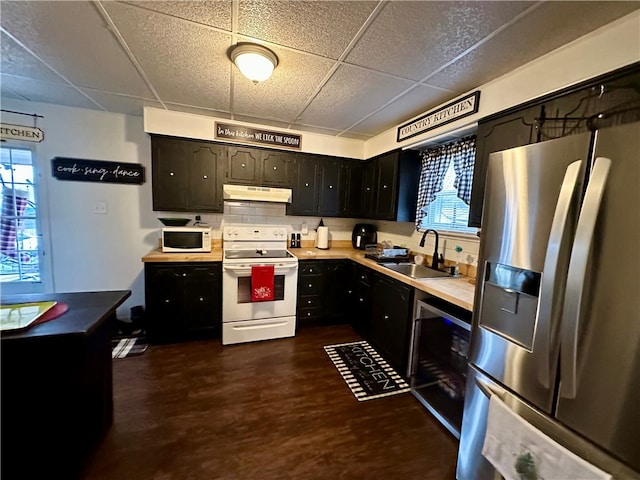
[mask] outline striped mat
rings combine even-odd
[[[325,350],[358,401],[362,401],[384,397],[410,391],[410,387],[407,383],[365,340],[355,342],[325,346]]]
[[[146,339],[142,337],[133,337],[129,338],[112,339],[112,359],[119,358],[123,358],[140,355],[144,353],[147,350],[148,346]]]

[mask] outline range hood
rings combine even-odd
[[[275,188],[254,186],[223,184],[223,196],[224,200],[233,200],[256,201],[266,202],[291,203],[292,195],[292,190],[284,188]]]

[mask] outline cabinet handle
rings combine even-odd
[[[243,162],[241,165],[242,168],[245,168],[246,166],[245,162],[244,164]]]
[[[313,303],[312,302],[311,300],[307,300],[307,304],[309,305]]]
[[[185,273],[183,273],[182,276],[185,277],[188,275]]]
[[[305,183],[305,187],[309,187],[309,183]]]
[[[366,187],[366,190],[369,191],[371,190],[371,187]]]
[[[170,172],[169,174],[170,176],[174,176],[174,172]]]
[[[360,297],[359,300],[362,304],[364,302],[364,298]]]
[[[314,287],[312,286],[314,285],[310,283],[308,286],[310,288]]]
[[[200,297],[199,300],[199,301],[203,302],[201,301],[204,301],[204,298],[202,297]]]
[[[311,316],[311,312],[308,312],[307,315],[308,317]]]
[[[206,179],[209,177],[207,175],[203,175],[203,178]]]
[[[277,168],[275,165],[273,168],[274,171],[278,169]]]
[[[331,185],[329,185],[329,189],[333,189],[333,186]]]
[[[169,299],[165,299],[164,302],[165,303],[170,303],[170,300]]]
[[[385,315],[383,316],[384,320],[389,320],[390,316],[389,318],[389,315]]]
[[[388,188],[387,185],[383,185],[383,189],[387,189]]]

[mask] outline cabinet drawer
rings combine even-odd
[[[304,263],[299,265],[299,277],[302,278],[309,276],[319,275],[323,273],[325,269],[323,266],[317,263]]]
[[[303,296],[299,298],[298,303],[298,309],[307,308],[322,308],[323,296],[319,295],[312,296]]]
[[[309,295],[317,295],[321,294],[324,290],[325,282],[325,278],[318,276],[308,276],[300,279],[299,278],[298,293],[300,296]]]
[[[300,321],[309,320],[314,320],[322,317],[322,313],[323,313],[321,308],[299,308],[298,311],[298,318]]]

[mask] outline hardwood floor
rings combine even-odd
[[[114,360],[114,424],[84,472],[86,480],[125,479],[145,480],[204,479],[402,479],[443,480],[455,478],[457,441],[408,393],[362,402],[357,401],[321,347],[360,339],[348,325],[300,329],[294,338],[222,347],[218,340],[198,341],[171,345],[153,346],[142,356]]]

